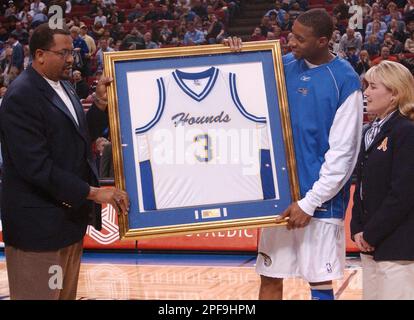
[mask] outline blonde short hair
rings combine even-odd
[[[76,26],[72,26],[70,29],[71,34],[72,32],[76,32],[78,35],[80,32],[80,28]]]
[[[377,65],[370,68],[365,75],[365,79],[369,82],[376,81],[381,83],[388,89],[389,89],[396,98],[394,102],[395,109],[399,109],[400,113],[413,120],[414,120],[414,77],[408,69],[400,63],[386,60],[384,60]]]

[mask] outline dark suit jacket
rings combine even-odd
[[[397,110],[383,126],[380,132],[376,137],[367,152],[363,141],[357,165],[357,183],[354,196],[354,205],[352,213],[351,228],[351,235],[364,231],[364,239],[376,249],[373,255],[375,260],[414,260],[414,122],[403,116]],[[362,199],[361,196],[361,181],[362,183]]]
[[[28,67],[9,87],[0,109],[0,135],[4,160],[3,185],[3,193],[1,208],[4,240],[6,244],[22,249],[38,251],[55,250],[72,244],[82,239],[85,233],[88,222],[93,224],[97,230],[101,228],[100,206],[86,199],[90,185],[98,186],[98,177],[91,152],[91,141],[97,138],[107,125],[107,114],[94,107],[85,115],[79,100],[69,82],[62,82],[76,110],[79,126],[76,123],[68,109],[52,87],[32,67]]]
[[[104,147],[100,161],[100,168],[99,172],[101,178],[106,178],[106,179],[110,178],[114,178],[114,170],[112,156],[112,145],[113,144],[109,143],[104,146]]]
[[[86,81],[84,80],[82,80],[78,82],[73,84],[74,87],[77,95],[80,97],[78,98],[84,99],[88,97],[89,91],[89,87]]]
[[[23,69],[24,59],[24,53],[23,46],[19,43],[16,44],[16,45],[12,47],[12,54],[11,65],[14,66],[20,71]]]

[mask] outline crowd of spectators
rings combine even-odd
[[[336,29],[330,41],[330,45],[332,52],[348,60],[362,78],[369,68],[383,60],[399,61],[414,73],[414,0],[341,0],[333,2],[326,0],[323,5],[332,14]],[[293,22],[299,13],[316,6],[311,4],[306,0],[275,0],[274,9],[265,12],[259,26],[255,27],[251,36],[251,41],[279,39],[284,53],[289,51],[288,43]]]

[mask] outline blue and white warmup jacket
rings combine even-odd
[[[349,180],[356,162],[360,144],[362,127],[363,101],[360,80],[350,64],[342,58],[336,57],[328,63],[318,66],[312,65],[303,59],[297,60],[291,53],[283,57],[288,97],[300,188],[301,200],[297,203],[306,213],[316,218],[332,219],[332,223],[344,218],[349,198]]]

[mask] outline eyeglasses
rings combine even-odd
[[[45,51],[51,52],[60,56],[64,59],[66,59],[70,56],[73,56],[74,54],[74,50],[70,50],[64,49],[59,51],[43,49]]]

